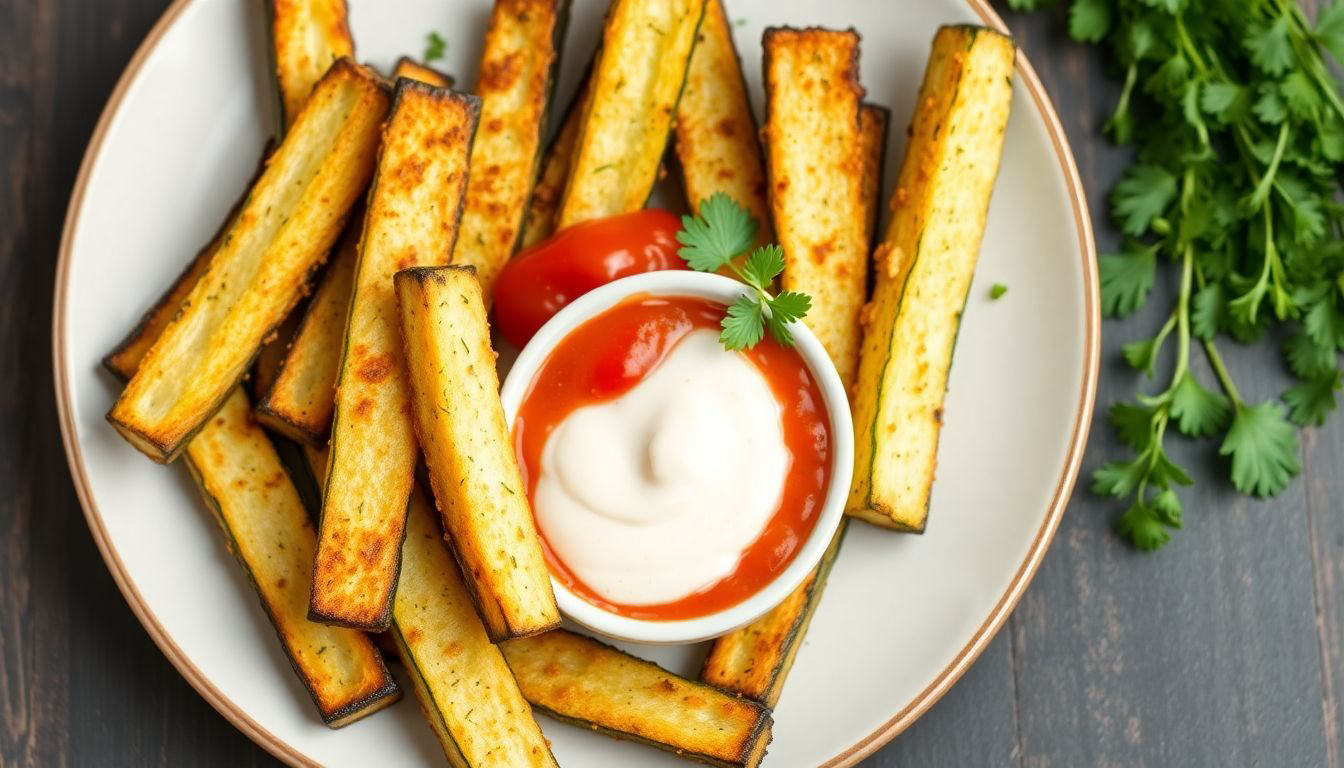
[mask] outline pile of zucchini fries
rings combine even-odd
[[[778,239],[789,258],[782,287],[812,295],[811,325],[851,388],[860,445],[849,514],[898,530],[923,530],[951,350],[976,257],[1006,124],[1014,53],[1009,39],[978,27],[945,27],[935,39],[885,237],[874,251],[889,113],[863,101],[857,32],[773,27],[764,36],[767,113],[758,135],[722,0],[612,0],[599,49],[545,153],[542,148],[569,0],[495,0],[473,94],[456,92],[449,76],[402,58],[389,80],[355,61],[344,0],[269,0],[271,47],[283,122],[250,187],[218,233],[103,364],[127,384],[107,418],[129,442],[158,462],[184,458],[325,723],[338,728],[391,704],[401,697],[372,633],[387,632],[450,763],[463,766],[555,764],[532,710],[723,767],[759,765],[770,739],[771,715],[844,535],[843,526],[809,581],[765,617],[714,642],[696,682],[562,628],[503,415],[487,320],[492,281],[515,250],[572,224],[641,209],[654,188],[671,142],[691,207],[721,191],[759,219],[761,242]],[[321,502],[306,504],[294,478],[316,478]]]

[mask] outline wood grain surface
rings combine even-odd
[[[1110,531],[1115,505],[1077,491],[1049,555],[1013,617],[962,681],[916,725],[865,763],[870,766],[1053,766],[1344,766],[1344,428],[1344,416],[1303,438],[1304,476],[1277,500],[1259,503],[1229,492],[1214,444],[1177,441],[1177,454],[1196,469],[1197,487],[1185,493],[1187,526],[1158,554],[1139,554],[1122,544]],[[0,766],[240,766],[276,763],[201,700],[159,653],[126,606],[92,544],[70,482],[57,428],[50,366],[50,297],[60,230],[72,181],[95,121],[120,71],[166,5],[164,0],[0,0],[0,514]],[[1098,135],[1118,89],[1095,50],[1068,42],[1059,13],[1007,16],[1052,94],[1078,157],[1104,251],[1118,241],[1104,214],[1106,190],[1128,159]],[[1105,326],[1099,411],[1083,473],[1122,453],[1104,421],[1104,405],[1132,393],[1139,382],[1119,361],[1119,345],[1158,326],[1161,294],[1146,313]],[[1282,364],[1270,350],[1227,345],[1229,365],[1247,395],[1262,397],[1279,391],[1286,380]]]

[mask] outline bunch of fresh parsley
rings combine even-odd
[[[773,296],[770,291],[776,278],[783,272],[785,261],[782,249],[777,245],[766,245],[755,248],[744,260],[737,259],[755,243],[758,223],[743,207],[723,193],[717,193],[702,201],[697,216],[683,216],[677,239],[683,246],[678,252],[692,270],[706,272],[729,271],[753,290],[737,299],[727,310],[719,339],[728,350],[739,350],[754,347],[763,338],[767,328],[776,341],[787,347],[794,343],[788,324],[805,317],[812,302],[806,293],[786,291]]]
[[[1344,101],[1321,51],[1344,62],[1344,0],[1332,0],[1311,22],[1294,0],[1070,0],[1067,20],[1072,38],[1104,46],[1125,84],[1106,130],[1117,143],[1135,145],[1137,157],[1111,192],[1112,215],[1127,239],[1121,251],[1099,258],[1103,310],[1110,316],[1124,316],[1144,306],[1163,262],[1180,285],[1175,305],[1155,336],[1124,345],[1124,359],[1152,379],[1159,359],[1173,362],[1163,390],[1111,406],[1110,418],[1120,438],[1134,451],[1134,459],[1106,463],[1093,476],[1094,491],[1130,502],[1116,528],[1142,550],[1161,547],[1183,520],[1176,488],[1192,480],[1164,451],[1169,427],[1190,438],[1222,437],[1219,453],[1229,459],[1232,483],[1240,492],[1266,498],[1281,491],[1300,470],[1297,426],[1320,425],[1334,408],[1341,381],[1338,354],[1344,344],[1344,210],[1338,196],[1344,152]],[[1300,381],[1275,401],[1246,403],[1218,353],[1219,339],[1250,343],[1266,336],[1281,340],[1287,366]],[[1201,346],[1217,379],[1216,389],[1197,380],[1188,363],[1194,345]],[[1051,5],[1057,0],[1007,0],[1015,8]]]

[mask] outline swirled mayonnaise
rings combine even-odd
[[[629,606],[672,602],[708,587],[732,573],[746,548],[758,537],[778,507],[791,459],[782,432],[780,406],[761,372],[741,354],[724,350],[713,330],[695,330],[684,337],[646,378],[617,399],[576,409],[557,425],[544,446],[534,502],[535,517],[551,549],[572,573],[598,595]]]

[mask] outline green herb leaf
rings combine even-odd
[[[789,323],[799,320],[806,315],[811,305],[811,299],[807,294],[796,292],[783,292],[768,302],[769,312],[766,318],[766,324],[771,334],[777,342],[786,347],[791,347],[793,343],[793,336],[788,327]]]
[[[723,193],[717,193],[701,202],[698,216],[682,216],[682,230],[677,233],[677,240],[683,247],[677,252],[693,270],[707,272],[718,271],[753,244],[757,230],[757,222],[735,201]]]
[[[1321,346],[1307,333],[1303,331],[1292,336],[1284,344],[1284,352],[1290,368],[1294,375],[1302,379],[1312,379],[1322,376],[1336,367],[1337,354],[1333,346]]]
[[[1205,437],[1213,435],[1225,428],[1230,412],[1230,403],[1226,398],[1201,386],[1195,378],[1187,371],[1181,377],[1172,392],[1171,403],[1171,414],[1177,421],[1177,426],[1181,433],[1191,437]]]
[[[1082,42],[1097,42],[1103,39],[1111,29],[1112,19],[1110,0],[1074,0],[1069,10],[1069,32],[1073,39]]]
[[[741,296],[729,307],[721,324],[720,340],[727,349],[734,350],[748,349],[760,342],[764,335],[764,317],[761,303],[750,296]]]
[[[806,316],[811,307],[811,298],[807,294],[793,291],[787,291],[781,293],[773,298],[769,305],[772,315],[787,323],[799,320]]]
[[[1269,23],[1254,22],[1248,27],[1245,44],[1253,62],[1261,71],[1274,76],[1283,74],[1293,64],[1293,51],[1287,19],[1280,15]]]
[[[1001,298],[1006,294],[1008,289],[1007,286],[1002,283],[993,283],[989,292],[989,296],[991,300],[997,300]]]
[[[1146,458],[1142,455],[1131,461],[1113,461],[1105,463],[1093,473],[1093,492],[1102,495],[1109,495],[1118,498],[1125,498],[1135,491],[1147,471]]]
[[[1201,91],[1200,106],[1207,113],[1225,123],[1233,121],[1244,115],[1247,105],[1246,92],[1244,88],[1234,83],[1228,82],[1210,82],[1204,84]]]
[[[1227,300],[1221,283],[1210,283],[1194,294],[1191,303],[1191,329],[1194,336],[1199,339],[1210,340],[1216,336],[1226,311]]]
[[[1261,121],[1269,125],[1276,126],[1284,122],[1288,116],[1288,109],[1276,84],[1268,83],[1262,85],[1258,91],[1258,96],[1253,106],[1253,112]],[[1267,153],[1262,148],[1257,157],[1262,162],[1267,162],[1272,150]]]
[[[1302,382],[1286,391],[1282,397],[1289,409],[1289,418],[1298,426],[1320,426],[1336,408],[1335,392],[1340,388],[1344,378],[1339,370],[1331,370],[1315,377]]]
[[[1101,299],[1103,311],[1107,316],[1123,316],[1134,312],[1145,304],[1156,278],[1156,260],[1153,250],[1137,248],[1116,254],[1103,254],[1098,260],[1101,288]]]
[[[1320,10],[1314,31],[1316,42],[1328,51],[1339,62],[1344,63],[1344,0],[1335,0]]]
[[[1152,500],[1152,508],[1155,515],[1164,525],[1174,528],[1181,528],[1183,517],[1182,505],[1178,496],[1174,490],[1167,488],[1160,493]]]
[[[768,290],[774,279],[782,273],[785,265],[784,253],[781,247],[777,245],[768,245],[758,248],[749,255],[742,269],[743,274],[747,282],[762,291]]]
[[[1138,165],[1130,168],[1116,186],[1112,194],[1112,206],[1115,216],[1120,220],[1122,229],[1127,235],[1138,236],[1147,231],[1155,218],[1163,214],[1176,197],[1176,178],[1164,168],[1154,165]]]
[[[1325,349],[1344,348],[1344,317],[1338,313],[1330,302],[1322,300],[1312,305],[1303,317],[1303,330],[1316,345]]]
[[[1283,407],[1272,401],[1253,406],[1237,405],[1232,424],[1220,448],[1220,454],[1231,457],[1231,473],[1233,484],[1240,492],[1261,497],[1272,496],[1282,491],[1291,479],[1300,472],[1298,436],[1294,428],[1286,419]]]
[[[1116,402],[1108,411],[1109,420],[1114,427],[1119,438],[1136,453],[1142,452],[1152,443],[1152,420],[1154,413],[1152,409],[1145,406],[1122,402]]]
[[[1154,511],[1142,503],[1136,502],[1116,521],[1115,529],[1118,534],[1129,539],[1139,549],[1145,551],[1153,551],[1169,543],[1170,535],[1166,528],[1157,517]]]
[[[431,31],[427,38],[427,42],[423,58],[423,63],[428,64],[441,59],[445,57],[447,46],[447,41],[436,31]]]

